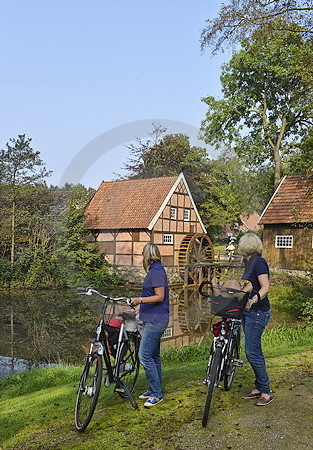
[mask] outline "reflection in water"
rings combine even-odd
[[[95,325],[101,309],[102,301],[96,297],[77,296],[75,289],[62,290],[22,291],[0,291],[0,355],[5,358],[0,361],[0,373],[26,368],[39,363],[73,363],[80,362],[84,356],[90,341],[94,336]],[[162,346],[169,346],[178,347],[199,342],[209,329],[209,312],[206,301],[193,289],[177,289],[171,289],[170,296],[171,300],[170,323],[163,340]],[[114,292],[110,289],[110,295],[138,295],[138,291],[123,291],[119,289]]]
[[[96,297],[78,296],[74,289],[63,290],[31,291],[0,291],[0,376],[14,370],[27,368],[40,363],[76,363],[81,362],[90,341],[94,336],[95,325],[99,316],[102,304],[102,300]],[[171,346],[176,348],[191,344],[199,344],[209,331],[212,319],[209,306],[206,299],[199,295],[197,288],[189,289],[176,288],[170,290],[170,322],[162,341],[163,348]],[[118,290],[106,292],[114,296],[130,295],[139,296],[139,290]],[[277,326],[277,317],[270,320]]]

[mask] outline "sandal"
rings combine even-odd
[[[258,393],[253,392],[253,390],[247,393],[244,393],[242,396],[243,399],[250,399],[259,398],[261,396],[261,392],[256,392]]]
[[[256,403],[257,406],[265,406],[272,402],[274,399],[271,395],[270,397],[266,399],[265,397],[261,396]]]

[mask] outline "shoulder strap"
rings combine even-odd
[[[247,263],[244,274],[243,273],[242,279],[248,280],[250,277],[253,271],[255,265],[260,256],[257,252],[253,253]]]

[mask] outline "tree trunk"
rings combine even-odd
[[[274,190],[276,190],[281,180],[281,157],[278,149],[276,148],[275,147],[273,151],[274,155]]]
[[[11,265],[11,269],[13,266],[15,255],[15,210],[16,206],[15,201],[13,198],[12,205],[12,211],[11,230],[11,260],[10,258]]]

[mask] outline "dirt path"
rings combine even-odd
[[[265,407],[256,407],[254,400],[239,401],[227,414],[222,414],[220,410],[211,416],[206,428],[201,428],[201,421],[198,419],[182,427],[172,440],[175,449],[179,450],[190,449],[234,449],[238,448],[260,450],[266,449],[285,450],[304,449],[308,450],[313,448],[313,374],[309,372],[292,372],[273,389],[274,402]]]

